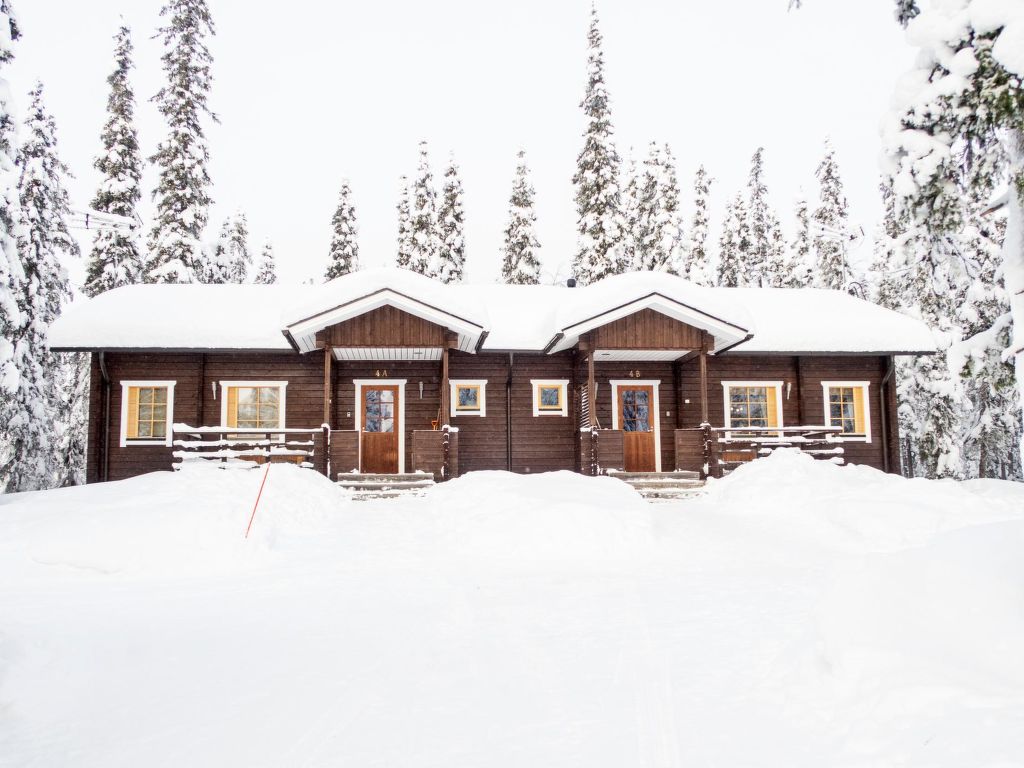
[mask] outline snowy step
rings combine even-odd
[[[626,481],[636,480],[662,479],[685,480],[700,480],[699,472],[680,470],[678,471],[648,472],[638,472],[612,471],[608,472],[609,476]]]
[[[704,481],[700,479],[699,473],[690,471],[678,471],[674,472],[610,472],[609,475],[630,485],[649,501],[670,501],[697,497],[703,494]]]
[[[431,479],[424,481],[357,481],[353,482],[339,481],[339,486],[357,491],[410,490],[422,489],[435,485]]]
[[[407,473],[364,473],[349,472],[345,473],[338,473],[336,478],[338,482],[344,483],[355,482],[361,482],[420,481],[433,482],[433,475],[426,473],[419,472]]]

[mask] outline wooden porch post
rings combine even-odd
[[[707,368],[707,354],[708,344],[705,336],[702,341],[699,359],[700,385],[701,409],[701,417],[702,423],[709,423]]]
[[[703,455],[702,476],[705,478],[709,476],[717,476],[714,465],[713,436],[709,421],[707,369],[707,357],[708,345],[706,332],[702,332],[701,347],[699,357],[700,396],[701,408],[702,451]]]
[[[588,357],[588,399],[590,410],[590,474],[595,477],[599,471],[598,454],[597,413],[594,352],[592,346],[588,343],[587,347]]]
[[[450,422],[450,410],[449,399],[450,395],[449,374],[449,351],[452,341],[447,333],[442,351],[440,390],[440,403],[439,426],[442,431],[442,480],[449,480],[451,467]]]
[[[330,438],[332,391],[332,368],[333,350],[330,344],[325,344],[324,349],[323,409],[323,441],[324,459],[322,463],[324,474],[329,477],[331,472],[330,461]]]

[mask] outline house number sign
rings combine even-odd
[[[377,369],[379,370],[375,370],[375,376],[379,378],[384,377],[386,378],[388,375],[388,371],[385,369]]]
[[[641,370],[631,370],[627,372],[627,377],[635,379],[641,378]]]

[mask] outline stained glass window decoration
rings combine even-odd
[[[568,380],[544,380],[532,379],[531,383],[533,391],[533,416],[568,416],[567,395]]]
[[[450,380],[449,408],[451,416],[473,416],[482,417],[486,415],[486,380]]]

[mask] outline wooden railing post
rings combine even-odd
[[[330,442],[331,430],[328,424],[325,423],[322,427],[323,439],[323,450],[324,454],[323,459],[323,463],[324,473],[326,477],[330,478],[331,474],[330,457]]]
[[[600,470],[599,459],[599,448],[598,443],[599,439],[597,427],[592,423],[590,430],[590,451],[591,455],[590,468],[590,472],[591,476],[597,476]]]
[[[705,422],[701,424],[702,440],[702,449],[703,461],[701,471],[701,478],[705,479],[718,476],[715,471],[712,429],[709,423]]]

